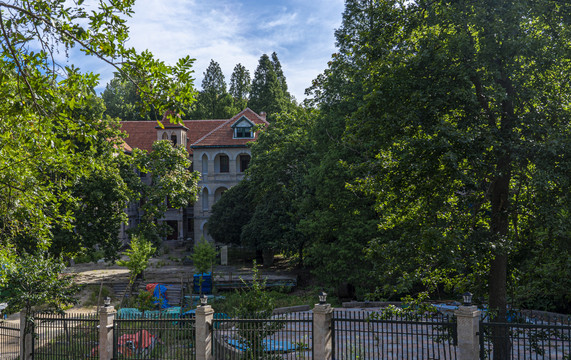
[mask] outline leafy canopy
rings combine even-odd
[[[0,105],[0,239],[3,249],[12,249],[6,260],[14,261],[17,254],[30,261],[30,268],[39,269],[37,277],[47,276],[45,285],[55,280],[62,266],[45,253],[63,253],[64,243],[73,244],[73,240],[80,239],[83,245],[107,243],[114,227],[122,219],[118,206],[131,193],[119,176],[122,161],[116,161],[121,151],[121,141],[115,121],[103,116],[104,106],[93,90],[99,82],[99,75],[84,74],[74,65],[66,66],[60,59],[72,48],[77,47],[88,56],[93,56],[114,67],[126,79],[135,83],[145,111],[155,110],[162,114],[167,109],[179,114],[192,103],[195,95],[191,73],[192,59],[187,56],[171,67],[147,52],[138,53],[124,44],[129,35],[126,20],[132,13],[133,0],[104,0],[97,2],[97,8],[89,9],[82,1],[72,2],[61,0],[13,0],[0,2],[0,95],[4,100]],[[51,300],[50,290],[44,287],[39,290],[36,304]],[[182,176],[182,187],[191,188],[190,176]],[[161,181],[174,183],[178,182],[167,173]],[[102,229],[101,238],[95,240],[91,234]],[[111,210],[109,221],[103,220],[105,210]],[[175,201],[183,203],[182,196]],[[87,215],[96,217],[88,221]]]

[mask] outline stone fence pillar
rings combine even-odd
[[[213,317],[214,311],[210,305],[206,305],[202,306],[197,306],[195,317],[196,341],[196,360],[212,360],[212,334],[211,330],[213,321]]]
[[[458,360],[479,360],[479,340],[478,336],[479,330],[479,323],[481,311],[478,310],[476,306],[460,306],[455,312],[457,319],[458,351]]]
[[[315,304],[313,311],[313,346],[315,359],[326,360],[332,360],[332,333],[331,326],[332,324],[333,310],[330,304]]]
[[[113,357],[113,323],[115,316],[116,312],[113,306],[104,306],[100,308],[99,317],[99,360],[111,360]]]

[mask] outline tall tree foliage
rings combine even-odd
[[[367,168],[357,168],[350,165],[362,163],[363,158],[362,154],[368,144],[347,143],[345,137],[345,129],[352,120],[352,115],[363,102],[366,92],[363,82],[368,76],[363,64],[352,58],[353,50],[348,43],[355,37],[354,29],[369,24],[365,16],[358,12],[354,15],[348,10],[352,7],[362,8],[367,2],[349,2],[344,17],[343,26],[336,31],[337,44],[340,50],[332,56],[328,69],[314,80],[312,85],[305,93],[313,96],[308,105],[318,107],[319,111],[316,115],[315,125],[310,131],[310,137],[314,142],[314,152],[307,160],[311,164],[305,180],[309,190],[301,209],[302,213],[299,226],[301,231],[312,240],[308,250],[308,263],[321,282],[333,287],[343,286],[343,281],[355,286],[358,296],[363,296],[374,289],[374,285],[370,280],[369,270],[373,265],[363,252],[369,241],[377,236],[377,216],[374,210],[374,199],[353,188],[347,186],[352,180],[369,172]]]
[[[224,75],[218,63],[212,60],[204,74],[204,78],[202,82],[202,90],[199,94],[194,107],[195,109],[191,117],[197,119],[218,119],[229,118],[238,112],[234,109],[233,98],[227,91]]]
[[[114,77],[106,86],[101,96],[105,104],[105,114],[113,118],[118,118],[124,121],[145,120],[160,120],[162,115],[157,113],[151,106],[151,111],[145,111],[143,103],[136,84],[137,82],[127,78],[119,72],[115,72]]]
[[[232,96],[234,100],[235,107],[241,110],[246,108],[249,96],[251,89],[251,80],[250,73],[242,64],[237,64],[234,69],[230,81],[230,89],[229,91]]]
[[[304,199],[305,191],[304,177],[308,171],[307,157],[312,152],[312,144],[308,134],[313,125],[313,118],[310,114],[299,111],[295,114],[284,114],[277,116],[271,126],[260,134],[258,141],[252,145],[252,161],[248,169],[248,178],[253,193],[252,197],[255,207],[250,221],[242,230],[241,238],[243,243],[260,250],[269,249],[280,251],[287,254],[297,254],[301,263],[303,259],[308,240],[297,228],[300,219],[298,209]]]
[[[283,93],[287,100],[291,100],[291,96],[288,91],[288,88],[286,80],[281,64],[279,60],[276,52],[273,52],[271,56],[271,62],[274,70],[276,74],[277,79],[279,83]]]
[[[311,151],[311,141],[306,137],[313,118],[300,112],[296,116],[290,115],[278,116],[272,126],[260,133],[259,140],[252,146],[252,161],[247,171],[247,178],[234,187],[228,190],[214,206],[209,222],[210,233],[217,241],[241,244],[259,251],[267,250],[278,251],[291,255],[296,253],[302,261],[308,240],[297,228],[299,221],[299,214],[296,210],[305,193],[303,179],[307,171],[306,157]]]
[[[283,78],[283,83],[278,78],[274,65],[267,54],[263,54],[260,59],[253,78],[249,102],[248,107],[257,112],[266,112],[270,118],[287,109],[287,106],[289,102],[283,89],[283,84],[286,78]]]
[[[340,74],[336,68],[357,69],[356,73],[367,74],[361,86],[367,94],[351,118],[343,138],[347,145],[362,148],[363,162],[354,164],[355,171],[370,171],[352,184],[375,198],[381,233],[371,244],[371,254],[383,279],[390,274],[413,283],[421,279],[442,285],[487,284],[490,307],[498,310],[501,318],[506,312],[508,272],[520,265],[512,259],[528,246],[543,246],[549,242],[568,254],[569,230],[569,177],[569,109],[569,19],[570,7],[559,2],[433,1],[402,2],[398,1],[348,1],[344,19],[337,62],[325,74],[325,84],[335,83]],[[321,89],[323,100],[335,99],[326,87]],[[497,349],[500,357],[506,348]]]

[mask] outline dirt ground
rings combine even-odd
[[[98,292],[99,286],[113,287],[113,284],[123,284],[129,281],[129,269],[118,265],[101,261],[93,263],[74,264],[66,269],[67,273],[73,274],[75,282],[81,285],[86,285],[79,295],[79,302],[72,311],[79,311],[88,310],[95,307],[87,306],[90,295],[93,299],[93,291]],[[160,283],[175,284],[191,281],[196,269],[186,260],[189,253],[182,248],[174,247],[162,252],[162,254],[151,259],[147,268],[144,272],[144,282],[149,283],[162,282]],[[251,275],[252,271],[252,262],[235,262],[228,265],[213,265],[214,276],[229,276],[239,277]],[[260,267],[261,274],[265,276],[292,276],[299,277],[295,269],[290,268],[288,262],[280,257],[276,257],[273,267]]]

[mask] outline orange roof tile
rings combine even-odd
[[[157,121],[120,121],[121,130],[127,134],[125,141],[131,148],[138,148],[144,150],[151,151],[153,142],[156,141],[157,137],[155,126],[157,126]]]
[[[269,123],[263,118],[247,107],[246,109],[230,119],[202,120],[183,120],[181,125],[171,123],[163,119],[162,123],[165,128],[178,128],[182,126],[187,129],[187,149],[191,154],[193,148],[216,146],[246,146],[247,142],[254,141],[257,137],[257,133],[253,139],[234,139],[232,125],[243,116],[255,124],[269,125]],[[151,151],[153,142],[157,140],[157,129],[159,126],[156,121],[120,121],[121,130],[128,135],[125,140],[126,145],[132,148],[136,148]]]
[[[234,132],[232,125],[243,116],[256,125],[269,125],[269,123],[263,118],[247,107],[246,109],[236,115],[232,118],[227,120],[214,129],[197,140],[191,143],[191,147],[194,148],[216,146],[245,146],[248,142],[255,141],[258,135],[256,133],[252,139],[242,138],[238,139],[234,138]]]

